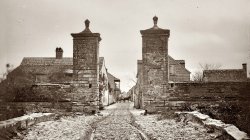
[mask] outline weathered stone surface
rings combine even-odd
[[[118,140],[123,140],[127,139],[132,140],[141,140],[146,139],[138,129],[134,126],[133,125],[133,117],[131,113],[130,114],[131,107],[132,107],[130,103],[117,103],[119,104],[115,104],[115,106],[111,111],[110,115],[105,118],[101,121],[96,124],[94,133],[92,134],[93,136],[93,140],[101,140],[99,139],[106,140],[111,140],[109,139]]]
[[[55,114],[51,113],[34,113],[32,114],[26,115],[3,121],[0,121],[0,138],[3,139],[9,139],[16,135],[18,129],[26,129],[31,126],[38,123],[46,121],[53,120],[55,118]]]
[[[73,34],[71,34],[73,38],[73,78],[75,83],[77,83],[77,84],[74,90],[76,94],[74,99],[75,99],[79,102],[83,103],[87,103],[90,106],[94,103],[94,111],[98,109],[96,105],[99,99],[99,84],[98,86],[99,78],[99,48],[100,34],[96,33],[92,33],[89,29],[89,21],[87,20],[86,19],[85,24],[86,27],[84,31],[79,33]],[[91,109],[86,109],[89,110]]]
[[[237,98],[246,99],[249,97],[250,97],[250,82],[211,82],[207,83],[175,83],[174,92],[173,96],[185,99],[192,98],[196,100],[204,98],[205,99],[215,100],[226,99],[233,99],[233,100]],[[195,99],[196,96],[199,99]]]
[[[214,133],[217,133],[217,138],[224,139],[241,140],[250,139],[247,134],[247,133],[244,132],[239,130],[237,127],[231,124],[226,124],[223,122],[219,120],[213,119],[208,116],[196,111],[191,111],[193,112],[176,112],[180,118],[185,118],[182,120],[188,121],[197,122],[203,125],[207,128],[214,131]]]
[[[143,90],[143,100],[151,100],[152,97],[156,97],[161,95],[162,94],[167,90],[168,76],[168,44],[169,30],[159,28],[157,25],[157,17],[155,17],[154,20],[154,27],[146,30],[141,30],[143,46],[142,44],[142,63],[143,63],[142,67],[143,79],[142,86],[141,86]]]
[[[191,108],[189,107],[196,106],[200,106],[204,107],[217,106],[222,103],[226,103],[230,105],[233,105],[238,102],[238,103],[249,102],[250,96],[250,82],[211,82],[207,83],[175,83],[175,85],[172,89],[167,92],[162,96],[156,96],[158,97],[149,96],[152,98],[148,100],[144,100],[144,104],[152,107],[150,107],[146,109],[150,112],[155,112],[163,110],[167,108],[176,109],[182,109],[186,107]],[[248,108],[249,104],[248,106],[244,107]]]

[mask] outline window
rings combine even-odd
[[[169,67],[169,71],[170,75],[174,75],[175,74],[175,70],[174,65],[170,65]]]
[[[170,84],[172,89],[174,87],[174,83],[173,83]]]

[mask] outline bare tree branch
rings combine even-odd
[[[199,65],[202,71],[207,70],[211,70],[218,69],[222,67],[222,65],[217,63],[218,64],[213,64],[203,63],[205,64],[199,63]]]
[[[218,69],[222,67],[222,65],[217,63],[217,64],[202,63],[199,63],[200,69],[201,70],[196,71],[192,76],[193,81],[196,82],[202,82],[204,80],[203,77],[203,71],[206,70],[213,70]]]

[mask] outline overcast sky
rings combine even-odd
[[[194,73],[199,67],[199,63],[215,63],[222,64],[223,68],[239,69],[242,68],[242,63],[248,63],[248,70],[250,63],[250,0],[0,0],[0,74],[4,72],[6,63],[9,63],[15,66],[19,66],[23,57],[55,57],[55,48],[59,46],[63,48],[65,57],[72,57],[73,53],[73,42],[70,33],[78,33],[84,29],[84,20],[89,18],[91,31],[100,33],[102,40],[100,43],[100,56],[105,56],[105,62],[109,72],[121,79],[121,89],[127,91],[134,83],[129,79],[134,79],[137,71],[137,59],[141,59],[142,55],[142,42],[140,30],[151,28],[153,25],[152,16],[158,16],[158,26],[161,28],[170,29],[169,50],[169,55],[176,59],[185,59],[187,69]]]

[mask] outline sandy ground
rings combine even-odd
[[[201,125],[189,122],[188,123],[178,122],[172,119],[157,120],[157,115],[140,115],[144,112],[141,110],[133,109],[133,103],[127,103],[119,103],[112,105],[108,107],[100,113],[104,116],[91,115],[93,116],[80,115],[63,117],[59,120],[53,121],[42,122],[33,126],[27,130],[26,129],[26,134],[23,139],[26,140],[42,140],[46,139],[55,140],[75,140],[84,139],[88,132],[93,132],[91,135],[91,139],[98,140],[106,139],[117,140],[136,140],[147,139],[168,140],[179,139],[186,140],[197,139],[204,140],[213,139],[213,134],[208,134],[206,129]]]
[[[169,119],[157,120],[158,115],[145,115],[147,116],[141,115],[145,112],[142,110],[141,110],[134,109],[130,110],[133,115],[135,119],[135,123],[139,126],[137,127],[142,130],[150,139],[159,140],[187,140],[209,140],[214,139],[214,135],[212,134],[207,133],[207,129],[202,126],[202,125],[190,122],[186,123],[182,122],[177,122],[173,119]]]

